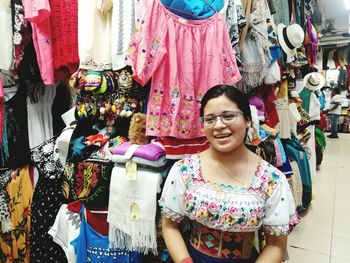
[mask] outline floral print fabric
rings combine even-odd
[[[4,263],[25,262],[29,262],[29,237],[31,217],[30,214],[30,209],[32,198],[32,184],[30,178],[28,166],[24,166],[12,174],[12,181],[7,185],[6,190],[9,200],[8,207],[10,212],[10,216],[12,224],[12,230],[8,232],[4,233],[3,234],[0,228],[0,262]]]
[[[239,44],[239,35],[244,27],[246,26],[246,21],[244,12],[241,0],[230,0],[228,3],[226,18],[226,22],[229,30],[229,34],[231,41],[232,46],[235,52],[236,57],[239,62],[240,62],[240,52],[238,42]]]
[[[134,77],[141,85],[145,85],[152,76],[152,84],[148,104],[146,133],[150,136],[171,136],[180,139],[191,139],[204,136],[199,116],[200,101],[207,90],[215,85],[222,84],[232,85],[241,79],[225,22],[221,16],[215,14],[211,18],[197,21],[193,20],[186,20],[170,12],[158,0],[140,1],[139,6],[141,13],[137,20],[135,31],[130,43],[127,53],[126,63],[134,68]]]
[[[164,187],[162,196],[159,202],[162,209],[163,214],[174,221],[180,222],[186,217],[208,227],[222,231],[237,232],[253,232],[258,230],[262,225],[266,232],[272,235],[287,235],[299,221],[298,215],[296,214],[294,202],[291,190],[284,174],[274,167],[262,160],[259,164],[255,173],[252,183],[248,188],[230,185],[205,182],[200,171],[200,160],[198,155],[194,155],[190,157],[179,161],[174,165],[169,174]]]
[[[74,178],[74,189],[76,197],[83,202],[91,206],[102,207],[108,207],[109,193],[109,189],[111,174],[113,167],[114,163],[105,161],[100,159],[100,161],[96,160],[90,160],[88,159],[83,162],[79,162],[76,167],[76,172]]]
[[[33,149],[31,157],[33,162],[39,173],[39,178],[34,191],[32,205],[31,209],[32,213],[32,219],[30,236],[31,242],[31,250],[30,254],[31,262],[66,262],[64,252],[59,245],[56,244],[48,233],[49,228],[54,224],[56,215],[64,200],[61,191],[63,172],[63,168],[59,160],[59,154],[56,142],[57,137],[48,140]]]

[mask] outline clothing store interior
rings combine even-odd
[[[348,190],[350,181],[350,139],[350,0],[41,0],[0,0],[0,263],[77,263],[204,263],[219,262],[242,263],[254,262],[327,263],[350,263],[350,240]]]

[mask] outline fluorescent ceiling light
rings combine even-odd
[[[350,0],[343,0],[344,2],[345,8],[348,10],[350,10]]]

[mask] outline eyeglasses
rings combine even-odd
[[[235,122],[238,116],[244,115],[243,114],[243,112],[239,111],[225,111],[218,115],[210,114],[201,117],[201,121],[205,126],[210,127],[214,126],[216,123],[219,116],[221,121],[221,122],[226,125],[229,125]]]

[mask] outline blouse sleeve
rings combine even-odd
[[[143,86],[145,85],[152,76],[162,60],[166,52],[165,44],[164,43],[166,32],[166,20],[164,12],[160,8],[157,1],[142,0],[139,4],[138,8],[140,11],[137,19],[134,33],[130,41],[129,47],[126,54],[125,63],[133,68],[134,79]]]
[[[168,218],[175,222],[180,223],[184,218],[185,213],[184,204],[185,200],[184,199],[184,194],[186,189],[185,184],[181,175],[179,171],[179,166],[176,162],[171,169],[166,180],[163,190],[162,195],[159,201],[159,204],[161,208],[161,213]]]
[[[295,210],[295,206],[293,196],[285,175],[277,169],[271,172],[272,173],[267,192],[271,192],[266,201],[265,206],[265,216],[263,220],[263,226],[266,233],[272,235],[288,235],[292,230],[299,222],[299,216]]]

